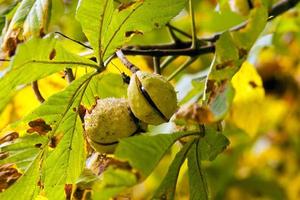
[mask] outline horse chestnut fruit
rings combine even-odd
[[[173,87],[163,76],[156,74],[147,73],[147,72],[138,71],[132,75],[128,88],[128,99],[130,107],[134,115],[140,120],[145,123],[150,124],[157,125],[168,121],[177,109],[177,102],[176,93]]]
[[[130,110],[127,100],[122,98],[120,99],[114,98],[98,99],[97,103],[91,112],[87,112],[84,119],[85,129],[88,141],[95,150],[101,153],[112,153],[114,150],[118,142],[118,139],[131,136],[132,135],[139,131],[139,123],[137,119],[133,115]]]

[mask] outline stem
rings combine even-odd
[[[167,25],[169,33],[174,43],[177,44],[182,42],[176,35],[174,32],[174,31],[171,27]]]
[[[192,39],[192,36],[189,34],[178,28],[171,25],[172,24],[167,24],[168,27],[177,32],[190,39]]]
[[[121,50],[118,50],[116,53],[117,56],[124,65],[133,73],[134,73],[140,70],[139,69],[138,67],[137,67],[128,60]]]
[[[154,71],[154,73],[159,74],[161,74],[160,61],[160,57],[153,57]]]
[[[197,36],[196,32],[195,17],[194,9],[193,4],[193,0],[189,0],[189,8],[191,17],[191,21],[192,35],[192,41],[191,48],[193,49],[197,48]]]
[[[184,63],[170,75],[167,79],[169,81],[171,80],[183,70],[195,61],[198,57],[199,56],[194,56],[196,57],[190,57],[190,58],[186,60],[186,62]]]
[[[43,103],[45,100],[41,94],[38,86],[38,82],[37,81],[33,81],[35,82],[32,82],[32,86],[34,93],[36,97],[40,103]]]

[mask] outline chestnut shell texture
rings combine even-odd
[[[89,142],[93,148],[97,151],[101,153],[112,153],[115,149],[118,142],[118,139],[131,136],[137,132],[139,128],[135,118],[131,112],[129,106],[128,101],[123,98],[118,99],[116,98],[106,98],[97,100],[97,104],[92,110],[91,112],[87,112],[84,119],[85,129],[86,134]]]
[[[173,86],[162,76],[157,74],[153,74],[146,72],[138,71],[132,75],[128,88],[127,94],[130,107],[134,115],[140,120],[145,123],[154,125],[158,125],[162,123],[168,122],[172,115],[176,112],[177,108],[177,102],[176,93]]]

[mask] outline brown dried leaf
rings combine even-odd
[[[32,133],[36,132],[40,135],[45,135],[50,131],[52,130],[51,126],[47,124],[46,123],[43,119],[37,119],[33,121],[30,121],[28,124],[31,128],[27,130],[28,133]]]
[[[13,164],[9,163],[0,166],[0,192],[4,191],[6,189],[16,181],[22,174],[18,172],[18,171],[14,166]]]
[[[6,142],[12,141],[18,138],[19,136],[20,135],[16,132],[12,132],[8,134],[7,134],[0,138],[0,144],[2,144]]]
[[[199,104],[195,103],[188,106],[184,107],[183,107],[177,112],[175,118],[178,119],[182,119],[186,121],[192,121],[199,124],[205,124],[213,122],[213,115],[209,108],[204,106],[200,106]]]

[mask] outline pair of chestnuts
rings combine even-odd
[[[127,92],[128,99],[122,98],[111,98],[99,99],[94,107],[91,111],[86,113],[84,121],[87,138],[92,147],[97,151],[101,153],[112,153],[118,143],[118,139],[131,136],[145,129],[148,124],[157,125],[168,121],[177,109],[177,102],[176,93],[173,87],[163,76],[140,71],[136,71],[131,77]]]

